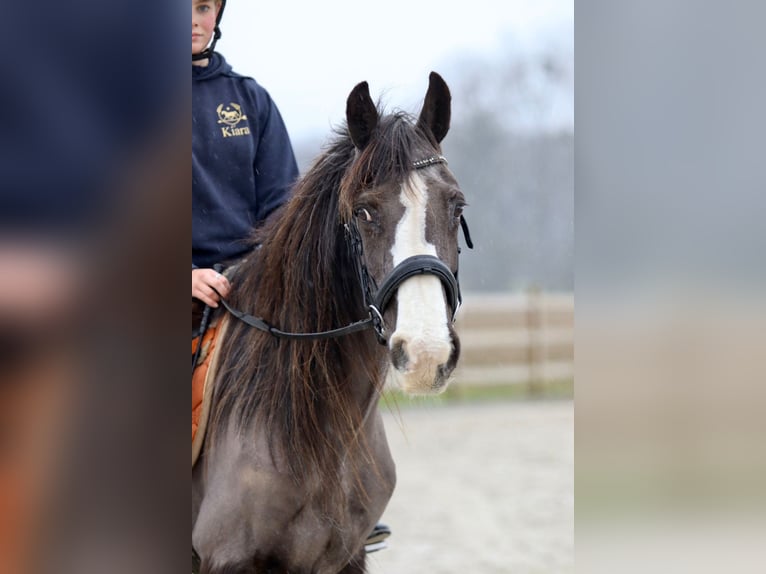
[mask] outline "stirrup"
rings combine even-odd
[[[377,523],[365,541],[365,549],[366,553],[371,553],[388,547],[386,540],[391,534],[391,529],[386,525],[381,523]]]

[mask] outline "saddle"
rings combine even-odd
[[[214,317],[209,323],[205,316],[213,311],[198,299],[192,297],[192,361],[195,366],[192,377],[192,469],[198,457],[204,440],[209,412],[209,404],[212,391],[212,384],[208,384],[216,373],[218,352],[220,348],[216,346],[216,341],[222,340],[224,329],[227,323],[225,316],[219,319]],[[216,264],[212,268],[218,272],[224,272],[224,265]],[[199,345],[199,356],[194,359]],[[226,270],[227,274],[237,265]]]
[[[212,381],[217,369],[217,364],[220,348],[216,343],[221,340],[228,324],[226,316],[212,320],[205,333],[192,339],[192,357],[200,346],[200,350],[198,360],[192,376],[192,468],[200,453],[205,434],[209,412],[209,405],[212,392]]]

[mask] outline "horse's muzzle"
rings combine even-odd
[[[389,343],[390,360],[393,367],[391,375],[403,391],[410,394],[432,394],[439,393],[445,390],[459,358],[460,350],[460,343],[454,329],[450,326],[450,339],[443,341],[437,341],[416,337],[405,338],[394,333]]]

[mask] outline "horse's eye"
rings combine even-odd
[[[459,204],[455,205],[453,216],[457,219],[458,219],[462,216],[465,205],[463,204]]]
[[[356,217],[362,218],[363,221],[367,222],[371,222],[374,220],[373,219],[370,213],[367,209],[363,208],[358,208],[355,213]]]

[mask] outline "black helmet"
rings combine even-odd
[[[219,0],[221,4],[220,9],[217,15],[213,38],[210,46],[203,51],[197,54],[192,54],[192,61],[196,61],[210,58],[215,48],[216,43],[221,36],[220,24],[227,0]]]

